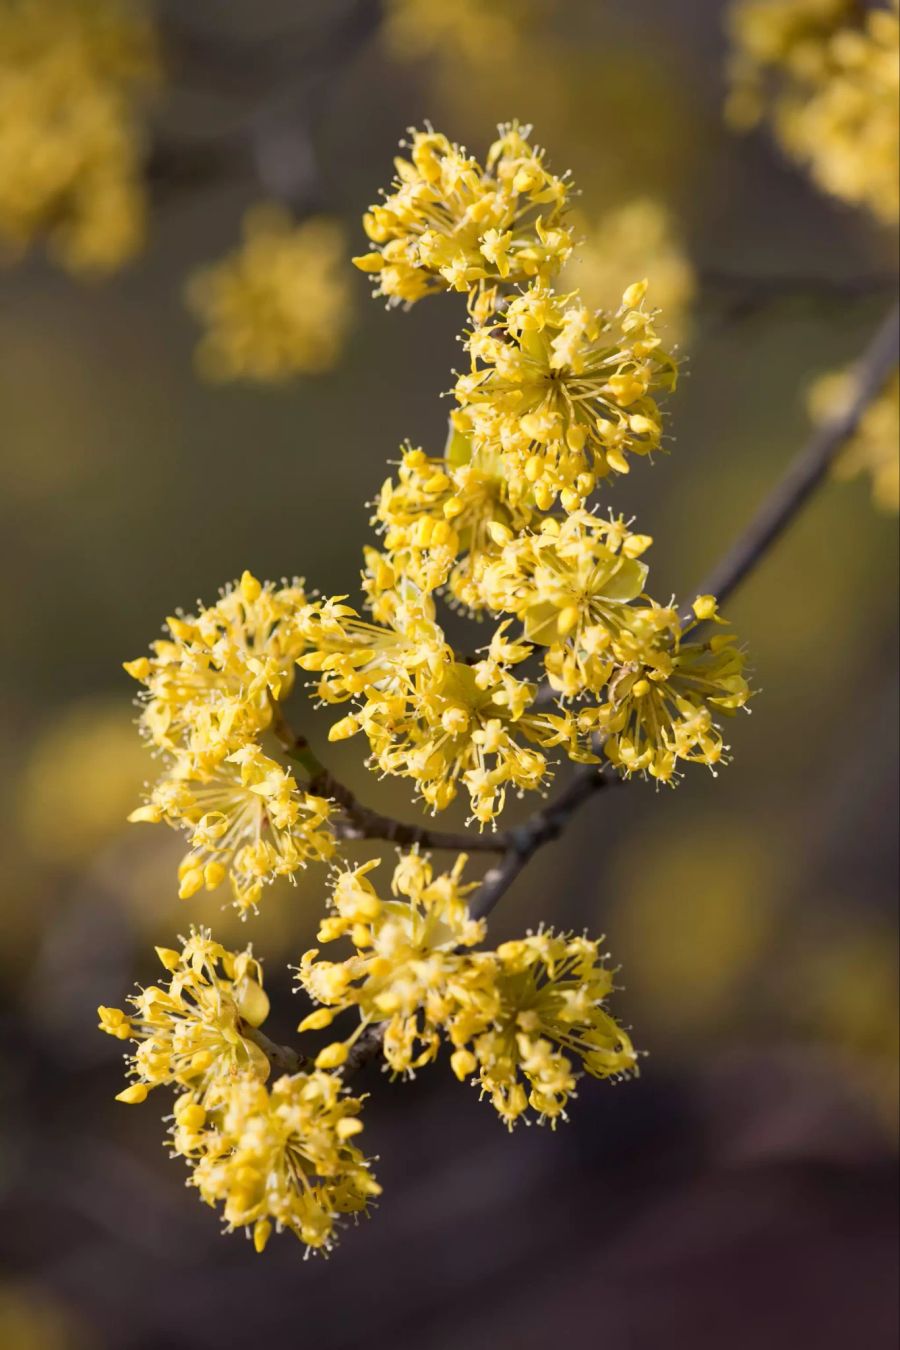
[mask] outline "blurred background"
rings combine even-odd
[[[608,501],[653,535],[656,591],[688,596],[808,435],[807,387],[819,376],[854,360],[894,291],[895,237],[819,193],[761,130],[739,138],[724,125],[725,7],[716,0],[499,3],[199,0],[153,6],[162,73],[148,78],[136,133],[146,166],[146,239],[126,265],[102,277],[37,245],[0,266],[0,529],[6,601],[0,831],[5,897],[0,963],[2,1090],[0,1129],[0,1342],[30,1350],[174,1350],[270,1343],[327,1350],[572,1345],[705,1347],[884,1346],[896,1343],[897,987],[896,906],[896,517],[874,501],[869,478],[829,482],[728,608],[750,652],[759,696],[730,729],[734,762],[715,779],[698,769],[675,792],[637,783],[591,804],[563,841],[539,856],[491,920],[498,939],[544,919],[605,933],[624,983],[617,1010],[647,1054],[639,1080],[617,1087],[584,1081],[569,1126],[507,1132],[442,1066],[403,1087],[367,1069],[367,1148],[380,1155],[381,1207],[326,1260],[310,1260],[285,1236],[259,1257],[184,1190],[182,1163],[166,1158],[157,1109],[120,1106],[121,1047],[97,1033],[95,1010],[155,974],[152,947],[201,922],[263,956],[276,1035],[289,1036],[298,1014],[285,965],[309,946],[324,899],[322,870],[266,894],[260,916],[243,927],[215,894],[175,899],[181,839],[163,827],[124,824],[153,768],[139,742],[123,660],[142,654],[164,617],[250,568],[261,578],[300,575],[327,593],[355,592],[371,500],[403,438],[440,453],[462,298],[386,313],[348,259],[365,248],[359,214],[386,183],[403,129],[425,119],[482,155],[499,119],[531,121],[556,170],[573,169],[589,248],[578,284],[615,288],[648,274],[686,370],[669,408],[670,452],[611,488]],[[323,371],[265,369],[262,382],[242,377],[240,352],[252,344],[252,305],[225,356],[209,333],[210,266],[238,247],[246,210],[275,199],[301,219],[324,216],[337,246],[333,320],[343,337]],[[330,764],[366,801],[413,820],[406,788],[368,779],[356,741],[328,750]],[[323,724],[301,712],[313,740],[325,746]]]

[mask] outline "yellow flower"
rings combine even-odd
[[[396,480],[385,481],[376,505],[376,520],[383,533],[384,555],[373,553],[368,559],[367,591],[374,609],[382,592],[395,589],[399,578],[407,578],[425,592],[446,586],[454,599],[471,611],[483,608],[478,583],[479,569],[499,552],[498,541],[527,527],[535,512],[526,498],[512,496],[497,449],[486,444],[474,453],[470,440],[454,432],[444,458],[429,457],[420,449],[406,448]]]
[[[647,455],[660,446],[662,420],[653,392],[674,388],[676,366],[661,350],[653,327],[654,313],[643,307],[646,285],[639,282],[626,290],[621,307],[612,315],[591,312],[575,295],[561,296],[537,283],[511,300],[503,315],[474,327],[465,340],[472,369],[458,378],[454,392],[461,409],[453,417],[458,430],[471,435],[475,447],[498,447],[513,492],[531,491],[538,508],[547,511],[558,497],[566,511],[580,506],[609,472],[628,473],[628,455]]]
[[[645,608],[630,608],[627,623],[611,642],[614,662],[606,690],[606,701],[578,713],[580,729],[602,737],[605,756],[628,777],[637,772],[647,774],[661,782],[674,782],[680,761],[704,763],[712,769],[726,758],[727,747],[715,719],[718,714],[730,715],[747,704],[751,692],[744,674],[744,656],[731,634],[716,635],[705,641],[683,641],[689,629],[682,630],[676,611],[653,604]]]
[[[181,759],[182,763],[201,773],[210,770],[270,724],[272,717],[271,700],[285,698],[293,685],[295,660],[304,647],[297,620],[306,602],[300,581],[277,588],[245,572],[239,582],[225,589],[216,605],[201,608],[197,615],[175,616],[167,620],[170,636],[152,643],[152,655],[126,663],[125,670],[146,687],[139,727],[150,744]]]
[[[326,1027],[343,1010],[358,1008],[360,1021],[350,1045],[369,1022],[387,1022],[384,1044],[385,1059],[394,1072],[410,1074],[435,1058],[440,1044],[440,1031],[448,1012],[466,994],[466,962],[456,949],[471,947],[484,938],[484,924],[470,918],[464,898],[475,886],[460,880],[467,857],[460,855],[450,872],[435,875],[430,860],[414,851],[400,857],[392,878],[390,899],[380,898],[368,876],[379,860],[337,874],[332,890],[330,915],[322,921],[318,937],[324,943],[349,935],[358,953],[341,964],[319,959],[317,948],[304,954],[298,971],[302,988],[323,1006],[300,1023],[300,1030]]]
[[[576,1070],[570,1055],[593,1077],[618,1076],[636,1069],[636,1056],[628,1037],[604,1009],[614,984],[593,940],[543,931],[488,952],[470,950],[485,937],[485,923],[471,919],[464,897],[473,887],[459,884],[466,857],[461,855],[451,871],[435,877],[430,861],[414,852],[401,857],[392,881],[392,898],[381,898],[367,877],[377,860],[338,875],[328,916],[320,927],[319,940],[324,943],[349,936],[356,953],[343,962],[320,961],[317,948],[305,953],[299,968],[301,986],[323,1006],[300,1022],[300,1030],[324,1028],[341,1012],[356,1007],[361,1021],[345,1045],[349,1046],[369,1023],[384,1022],[384,1055],[393,1072],[410,1074],[436,1058],[443,1038],[452,1045],[451,1068],[459,1079],[473,1077],[509,1126],[531,1106],[541,1122],[558,1120],[575,1088]]]
[[[270,1062],[249,1033],[265,1020],[269,1009],[260,967],[249,947],[239,954],[225,950],[205,929],[193,929],[180,950],[156,949],[167,976],[161,987],[151,986],[130,999],[134,1012],[100,1007],[100,1028],[115,1037],[138,1042],[129,1067],[133,1081],[117,1098],[129,1105],[143,1102],[151,1089],[164,1084],[181,1089],[174,1106],[170,1148],[188,1161],[193,1170],[189,1182],[209,1205],[222,1204],[226,1230],[248,1227],[260,1252],[274,1227],[292,1231],[309,1249],[330,1249],[340,1215],[362,1213],[380,1191],[362,1154],[351,1141],[361,1130],[361,1100],[346,1094],[338,1077],[319,1071],[282,1077],[267,1088]]]
[[[364,227],[376,250],[354,259],[356,266],[376,279],[375,295],[386,295],[390,304],[412,303],[426,295],[447,289],[470,293],[488,303],[487,294],[499,282],[512,285],[538,277],[545,280],[554,275],[572,250],[572,238],[563,218],[570,188],[567,182],[547,171],[542,152],[529,144],[530,128],[511,123],[499,126],[499,136],[489,150],[485,167],[438,132],[410,130],[409,159],[397,158],[394,190],[365,214]]]
[[[836,478],[848,479],[864,472],[871,477],[873,497],[877,505],[886,511],[897,513],[900,506],[900,375],[895,374],[877,399],[868,406],[854,435],[839,457],[834,470]],[[820,424],[848,408],[855,392],[855,372],[851,369],[824,375],[814,383],[809,393],[809,408],[814,421]]]
[[[490,978],[484,982],[491,991],[493,1004],[486,1028],[476,1034],[465,1024],[449,1029],[453,1043],[471,1057],[457,1062],[460,1078],[475,1072],[475,1080],[510,1129],[531,1108],[541,1123],[564,1119],[568,1098],[574,1094],[578,1066],[594,1078],[617,1078],[637,1072],[637,1056],[629,1037],[604,1008],[613,987],[612,974],[604,965],[597,940],[545,930],[502,945],[488,956]]]
[[[296,223],[282,207],[263,204],[246,213],[241,247],[221,261],[198,271],[190,281],[187,293],[189,305],[207,329],[196,353],[200,373],[214,380],[284,381],[298,375],[320,374],[333,368],[340,358],[349,326],[351,307],[349,279],[343,272],[344,234],[340,224],[322,216]]]
[[[258,746],[250,744],[233,753],[207,775],[197,776],[181,761],[153,787],[147,804],[131,813],[131,821],[163,821],[188,833],[191,849],[179,867],[180,898],[189,898],[203,888],[213,890],[229,877],[235,906],[243,912],[256,908],[264,886],[280,876],[292,878],[310,860],[323,861],[332,855],[335,841],[328,824],[331,805],[327,800],[302,791],[290,773],[262,753]]]
[[[900,128],[896,109],[900,84],[898,0],[889,0],[888,6],[866,7],[849,0],[737,0],[730,16],[735,53],[731,63],[732,91],[726,110],[731,122],[741,129],[768,117],[785,152],[807,168],[820,188],[842,200],[869,208],[884,223],[895,224],[900,216]]]
[[[299,661],[303,668],[322,672],[317,692],[325,703],[353,699],[356,710],[331,727],[330,740],[341,740],[363,731],[371,747],[371,761],[382,773],[412,778],[422,799],[435,811],[445,809],[463,785],[471,801],[471,818],[485,825],[503,810],[508,790],[537,790],[552,774],[546,751],[563,744],[572,757],[584,757],[577,742],[575,720],[568,714],[553,714],[532,710],[537,685],[514,677],[511,667],[528,658],[531,646],[506,642],[501,625],[482,660],[469,665],[458,660],[434,618],[430,598],[395,596],[388,627],[366,624],[348,607],[331,602],[321,607],[321,622],[307,627],[310,649]]]
[[[187,1157],[192,1169],[189,1182],[209,1206],[221,1205],[226,1231],[247,1228],[259,1253],[265,1248],[273,1228],[292,1232],[309,1251],[331,1250],[342,1216],[363,1214],[381,1190],[360,1150],[351,1142],[361,1130],[361,1099],[347,1095],[336,1075],[318,1071],[281,1077],[269,1088],[252,1075],[241,1075],[224,1084],[205,1129],[180,1136],[177,1106],[172,1146]]]
[[[547,517],[538,533],[522,533],[508,541],[496,562],[485,565],[481,578],[481,591],[491,609],[513,613],[522,624],[526,640],[545,648],[544,667],[552,688],[568,699],[590,692],[599,693],[610,677],[614,664],[613,640],[629,622],[629,604],[642,593],[648,570],[638,558],[651,543],[649,537],[632,533],[621,518],[605,520],[581,510],[560,521]]]
[[[136,115],[137,105],[159,77],[154,30],[139,9],[116,0],[19,0],[0,6],[0,251],[14,258],[43,236],[59,261],[73,273],[104,273],[118,268],[138,251],[143,239],[145,205],[140,173],[142,146]]]
[[[190,1100],[204,1108],[217,1095],[221,1084],[238,1073],[248,1073],[264,1082],[270,1068],[264,1053],[243,1033],[245,1026],[258,1026],[268,1014],[268,1000],[262,988],[262,972],[249,947],[241,953],[230,952],[214,941],[208,929],[192,928],[180,951],[156,949],[167,976],[160,986],[150,985],[129,999],[133,1012],[100,1006],[100,1028],[116,1038],[137,1041],[137,1049],[131,1054],[129,1074],[135,1081],[119,1097],[128,1103],[144,1100],[148,1090],[163,1085],[175,1086],[190,1094]]]

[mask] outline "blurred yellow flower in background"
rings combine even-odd
[[[711,818],[702,833],[658,830],[651,849],[643,851],[640,868],[634,869],[631,853],[618,857],[609,894],[616,896],[611,917],[604,911],[604,920],[616,934],[616,947],[626,971],[627,1007],[645,1028],[645,1042],[652,1053],[654,1039],[663,1041],[668,1052],[677,1041],[692,1058],[697,1054],[696,1036],[714,1039],[734,1013],[743,984],[755,974],[778,917],[772,881],[777,869],[777,838],[763,836],[757,821],[742,827],[737,821]]]
[[[195,354],[199,373],[213,381],[283,382],[299,375],[318,375],[332,369],[340,360],[351,321],[351,291],[344,265],[344,234],[338,222],[324,217],[312,217],[297,224],[287,210],[275,204],[261,204],[248,211],[243,222],[243,241],[237,249],[220,261],[197,271],[187,285],[188,306],[206,329]]]
[[[790,1003],[784,1014],[800,1032],[834,1048],[847,1059],[848,1070],[857,1075],[895,1139],[898,1113],[898,1055],[900,1048],[898,1013],[898,969],[896,933],[891,921],[865,913],[861,922],[848,920],[846,897],[841,904],[827,904],[815,918],[803,944],[803,960],[796,963],[797,982],[788,995]]]
[[[11,1350],[84,1350],[97,1343],[80,1318],[58,1300],[49,1288],[44,1285],[8,1280],[0,1284],[0,1344]]]
[[[864,7],[852,0],[739,0],[729,15],[734,50],[730,68],[732,88],[725,112],[734,127],[745,130],[768,118],[784,151],[807,168],[819,188],[851,204],[867,206],[882,223],[895,224],[900,216],[899,147],[897,106],[900,77],[898,0],[883,7]]]
[[[849,479],[864,473],[871,477],[873,501],[882,509],[896,513],[900,508],[900,374],[895,374],[878,399],[866,409],[855,434],[839,458],[834,469],[835,477]],[[808,400],[811,416],[818,425],[843,412],[853,399],[856,385],[854,370],[850,369],[828,373],[815,381],[809,392]]]
[[[579,247],[562,272],[560,283],[562,289],[578,288],[585,303],[592,309],[616,310],[625,289],[638,276],[647,276],[654,304],[663,314],[658,326],[668,342],[683,338],[688,322],[688,312],[696,291],[696,281],[693,267],[679,238],[673,214],[664,203],[651,197],[638,197],[596,215],[581,211],[572,214],[575,233],[584,237]]]
[[[0,255],[15,261],[36,240],[45,236],[53,255],[72,273],[101,273],[115,270],[137,252],[143,242],[145,203],[140,175],[142,147],[137,108],[160,76],[154,30],[140,9],[122,0],[15,0],[0,7]]]
[[[31,850],[45,861],[64,866],[80,864],[90,859],[109,838],[120,831],[147,775],[146,752],[137,740],[123,699],[86,699],[72,704],[38,734],[23,772],[19,801],[22,832]]]
[[[391,56],[402,61],[415,61],[431,57],[480,65],[494,66],[498,50],[508,54],[516,49],[521,39],[524,23],[533,17],[534,0],[493,0],[488,6],[481,0],[456,0],[448,5],[447,0],[388,0],[384,23],[383,36]]]

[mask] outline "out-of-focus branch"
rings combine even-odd
[[[245,106],[236,122],[232,112],[227,130],[207,135],[179,136],[172,131],[159,130],[152,138],[146,160],[147,178],[154,201],[162,203],[213,184],[256,174],[263,194],[284,202],[300,216],[327,208],[333,196],[315,152],[312,133],[340,80],[340,74],[377,33],[381,20],[382,0],[353,0],[344,7],[328,8],[325,25],[305,21],[283,32],[258,35],[225,35],[186,22],[172,14],[161,23],[161,39],[170,80],[175,89],[212,91]]]
[[[732,548],[719,562],[697,590],[696,594],[713,594],[720,603],[727,600],[742,581],[774,544],[828,472],[840,452],[855,432],[866,410],[883,389],[900,359],[900,310],[894,308],[884,321],[856,366],[856,392],[846,409],[830,418],[815,431],[806,445],[790,464],[782,480],[765,500],[745,531]]]
[[[731,320],[746,318],[770,306],[799,301],[808,305],[846,304],[856,300],[866,300],[892,291],[896,285],[896,277],[876,273],[842,277],[831,277],[822,275],[785,273],[771,275],[735,273],[723,270],[700,267],[698,274],[698,284],[701,298],[722,306],[726,317]]]

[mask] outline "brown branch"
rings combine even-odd
[[[739,320],[750,317],[771,306],[798,303],[805,305],[842,306],[892,291],[897,281],[889,275],[876,273],[835,277],[812,274],[742,274],[701,267],[698,273],[699,301],[721,306],[726,320]]]
[[[856,366],[856,390],[853,400],[847,408],[824,423],[814,432],[807,444],[791,463],[780,482],[766,499],[738,541],[706,578],[695,594],[713,594],[721,604],[729,598],[747,575],[777,540],[827,474],[841,450],[856,431],[866,410],[882,391],[900,359],[900,311],[895,307],[883,322]]]
[[[377,839],[407,847],[417,846],[425,848],[454,851],[504,853],[511,847],[511,835],[503,832],[487,835],[447,832],[397,820],[363,805],[349,788],[336,778],[318,758],[306,738],[293,729],[280,706],[273,701],[273,731],[287,756],[300,764],[308,773],[307,790],[315,795],[331,799],[343,809],[344,820],[337,823],[337,834],[345,840]]]
[[[511,844],[499,863],[488,871],[469,904],[470,913],[476,918],[484,918],[489,914],[538,850],[561,835],[579,809],[600,790],[625,782],[611,770],[597,765],[588,765],[579,769],[566,787],[554,801],[536,811],[523,825],[510,831]]]
[[[266,1056],[273,1070],[277,1073],[294,1074],[302,1070],[307,1070],[312,1066],[312,1061],[302,1056],[290,1047],[278,1044],[273,1041],[258,1028],[241,1020],[239,1033],[243,1039],[253,1042]]]

